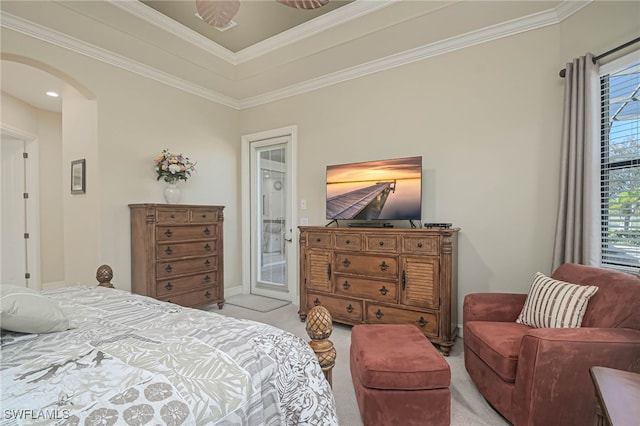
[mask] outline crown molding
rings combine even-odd
[[[388,0],[384,1],[355,1],[339,8],[329,12],[279,34],[241,50],[236,53],[236,60],[238,64],[254,59],[265,54],[306,38],[314,36],[333,27],[341,25],[350,21],[387,7],[401,0]]]
[[[4,12],[0,12],[0,27],[7,28],[129,71],[217,103],[240,110],[261,105],[375,73],[501,38],[559,23],[588,5],[593,0],[581,1],[565,0],[554,8],[463,34],[376,60],[348,68],[267,93],[244,99],[234,99],[115,53],[98,47],[51,29]],[[125,2],[127,5],[140,2]],[[208,44],[214,43],[207,39]]]
[[[595,0],[586,0],[576,1],[564,0],[554,9],[558,17],[558,23],[569,17],[588,5]]]
[[[169,33],[178,37],[199,48],[224,60],[234,65],[237,65],[236,56],[233,52],[227,49],[172,19],[141,2],[136,0],[131,1],[105,0],[110,4]]]
[[[54,30],[5,12],[0,12],[0,27],[9,29],[97,60],[148,78],[198,96],[233,108],[238,110],[238,101],[234,99],[190,82],[123,56]]]
[[[239,108],[243,109],[257,106],[343,82],[429,58],[509,36],[559,23],[588,5],[592,0],[586,1],[564,1],[555,8],[525,16],[446,39],[433,43],[345,69],[278,90],[253,97],[239,100]]]
[[[233,65],[238,65],[244,62],[252,60],[265,54],[306,38],[311,37],[323,31],[384,8],[400,0],[372,1],[355,1],[267,39],[234,53],[218,44],[139,1],[106,0],[111,4],[192,44],[197,47],[226,61]]]

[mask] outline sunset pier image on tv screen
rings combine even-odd
[[[341,219],[350,220],[421,220],[421,210],[422,156],[411,157],[327,166],[326,181],[326,218],[334,220]]]

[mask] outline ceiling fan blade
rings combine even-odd
[[[315,9],[327,4],[330,0],[276,0],[280,3],[288,6],[293,8],[302,9]]]
[[[240,4],[240,0],[196,0],[196,9],[201,18],[208,24],[218,28],[222,28],[229,24],[229,23],[239,10]]]

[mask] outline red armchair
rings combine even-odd
[[[533,328],[515,322],[526,300],[526,294],[486,293],[469,294],[465,297],[463,311],[465,367],[475,385],[487,401],[510,422],[516,426],[551,425],[592,425],[595,417],[596,395],[589,371],[591,366],[602,366],[624,370],[640,372],[640,279],[632,275],[583,265],[564,264],[555,271],[552,278],[570,283],[599,286],[597,293],[590,299],[580,328]]]

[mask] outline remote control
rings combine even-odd
[[[426,223],[424,224],[425,228],[434,228],[447,229],[451,228],[452,224],[450,223]]]

